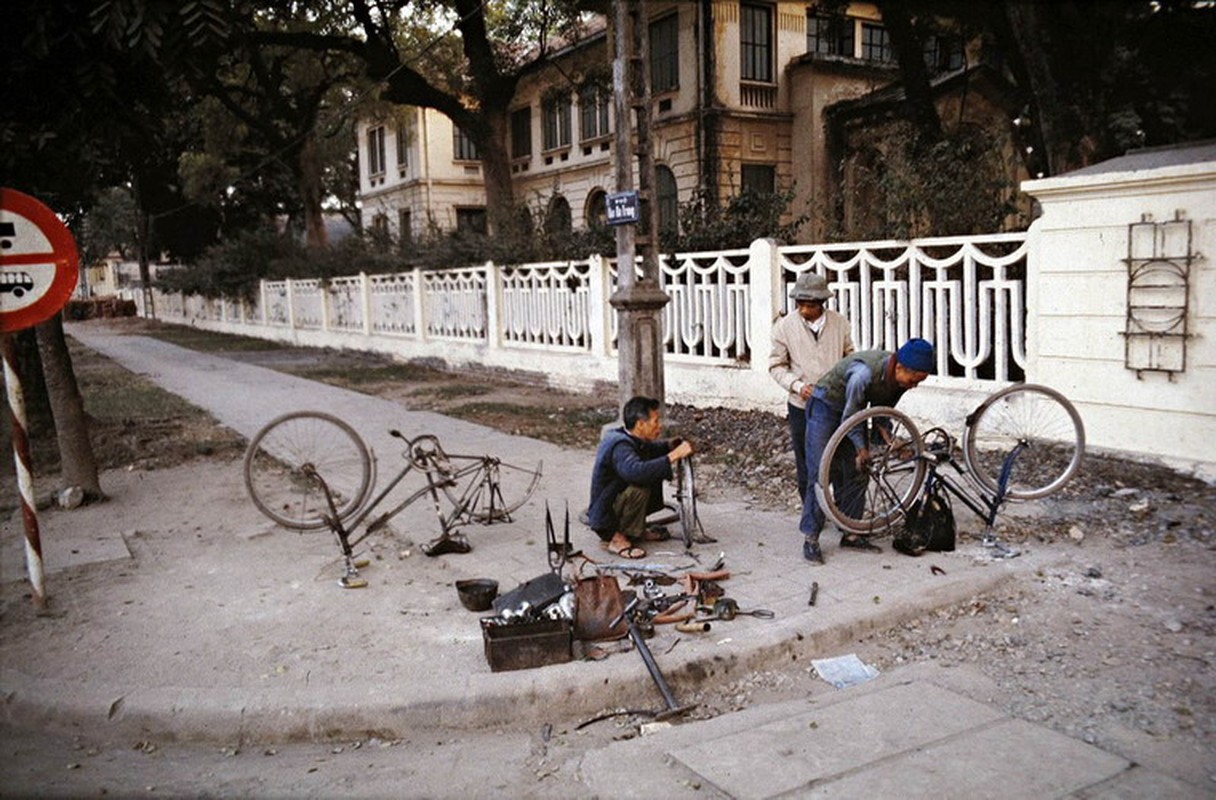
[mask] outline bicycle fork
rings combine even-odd
[[[997,511],[1004,501],[1013,472],[1014,465],[1019,456],[1029,447],[1025,440],[1020,440],[1016,446],[1007,454],[1003,461],[997,484],[997,490],[990,504],[990,511],[986,519],[987,525],[981,543],[983,547],[993,548],[995,558],[1009,558],[1019,556],[1021,551],[1003,543],[996,537],[993,528]]]
[[[366,580],[360,576],[349,540],[349,532],[342,523],[336,504],[329,486],[311,464],[306,464],[302,469],[305,475],[318,483],[324,493],[330,513],[325,518],[326,522],[337,538],[343,555],[344,565],[343,575],[339,580],[339,585],[345,588],[363,588],[368,585]]]

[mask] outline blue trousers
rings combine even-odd
[[[806,490],[803,495],[803,510],[798,530],[807,538],[817,542],[824,524],[825,516],[818,502],[815,492],[820,466],[827,443],[842,421],[843,408],[834,406],[814,395],[807,403],[805,419],[805,461],[808,474]],[[831,484],[838,497],[848,497],[847,501],[841,503],[843,510],[854,516],[859,516],[864,506],[864,491],[857,491],[864,486],[864,477],[857,472],[855,464],[855,449],[848,441],[839,449],[830,474]]]
[[[799,498],[805,498],[808,485],[808,480],[806,454],[806,442],[807,414],[806,410],[787,402],[787,418],[791,441],[796,462],[798,494]]]

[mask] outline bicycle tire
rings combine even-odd
[[[493,457],[448,456],[453,461],[475,460],[483,462],[462,485],[444,484],[442,488],[449,501],[457,511],[457,517],[472,523],[488,524],[511,521],[511,515],[532,497],[543,474],[543,461],[538,463],[535,469],[518,466]]]
[[[681,529],[681,535],[686,549],[690,549],[704,534],[697,510],[697,497],[695,475],[691,456],[680,460],[675,468],[677,481],[676,497],[679,511],[678,516]]]
[[[372,465],[369,450],[353,428],[339,418],[320,412],[298,411],[279,416],[268,423],[253,437],[245,453],[243,468],[246,487],[255,506],[270,519],[288,529],[303,530],[327,529],[330,512],[322,486],[305,472],[305,467],[314,469],[331,489],[340,519],[344,519],[361,508],[372,488]]]
[[[923,454],[924,444],[916,425],[909,417],[893,408],[880,406],[862,410],[844,420],[829,439],[820,462],[815,490],[822,509],[838,528],[849,534],[873,535],[885,532],[900,522],[917,498],[928,469]],[[856,451],[849,434],[860,428],[870,446],[870,459],[865,470],[846,484],[839,471],[843,459],[854,460]],[[897,446],[891,447],[879,432],[879,427],[888,427]]]
[[[1056,492],[1078,472],[1083,457],[1085,438],[1082,420],[1074,406],[1059,392],[1049,387],[1035,384],[1019,384],[1002,389],[989,397],[968,416],[963,438],[963,455],[968,470],[983,487],[994,494],[998,492],[1001,474],[1006,456],[1020,444],[1025,446],[1013,463],[1005,494],[1008,499],[1020,500],[1041,498]]]

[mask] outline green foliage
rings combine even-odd
[[[731,197],[723,208],[704,191],[697,192],[687,203],[681,204],[679,211],[679,232],[663,231],[661,239],[663,250],[688,252],[740,248],[759,238],[772,238],[786,243],[795,241],[798,231],[807,220],[806,215],[789,219],[790,206],[794,197],[794,187],[789,187],[772,193],[747,191]]]
[[[376,245],[373,240],[352,236],[329,248],[308,248],[289,235],[268,228],[240,232],[213,246],[192,266],[160,274],[157,287],[166,292],[179,292],[213,298],[223,297],[253,299],[260,280],[330,278],[366,272],[372,274],[402,271],[407,266],[400,256]]]
[[[916,135],[907,123],[889,137],[890,148],[876,158],[858,160],[853,169],[852,196],[847,200],[851,211],[843,227],[833,238],[859,240],[978,234],[1004,229],[1006,218],[1016,210],[1011,201],[1017,186],[1012,185],[1004,160],[985,132],[976,127],[964,127],[926,145]]]
[[[93,264],[115,251],[125,258],[131,258],[135,252],[140,215],[131,192],[123,188],[113,187],[104,191],[93,206],[84,215],[78,239],[82,264]]]

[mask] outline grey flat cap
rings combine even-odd
[[[811,271],[800,273],[789,295],[796,301],[819,300],[826,300],[832,297],[832,293],[827,287],[827,283],[825,278]]]

